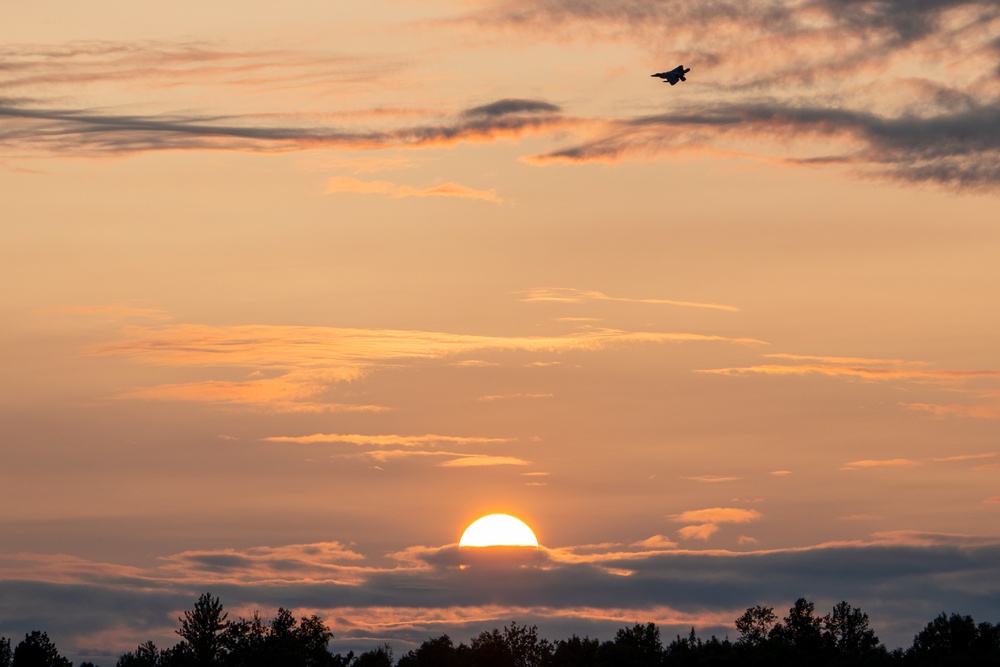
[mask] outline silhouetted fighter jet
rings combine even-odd
[[[664,72],[653,74],[651,76],[663,79],[671,85],[675,85],[679,81],[686,81],[685,74],[690,71],[690,68],[686,69],[681,65],[672,70]]]

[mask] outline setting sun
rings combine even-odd
[[[492,514],[480,518],[468,526],[461,537],[459,543],[459,547],[517,546],[538,547],[538,541],[533,531],[522,521],[512,516],[504,514]]]

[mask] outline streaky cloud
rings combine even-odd
[[[394,128],[381,131],[355,131],[303,124],[299,126],[254,124],[257,116],[159,114],[145,115],[100,112],[84,109],[60,108],[21,104],[14,100],[0,98],[0,138],[12,152],[91,156],[116,155],[163,150],[227,150],[275,153],[326,148],[361,150],[392,148],[421,148],[452,145],[463,142],[493,141],[569,127],[573,122],[557,114],[518,113],[458,115],[451,123]],[[447,190],[432,190],[423,195],[445,195]]]
[[[560,336],[495,336],[423,331],[296,326],[265,326],[247,325],[223,327],[189,324],[155,326],[125,326],[118,340],[90,347],[87,353],[97,356],[122,356],[146,365],[198,368],[247,368],[268,372],[268,376],[239,381],[216,380],[148,386],[119,392],[116,398],[237,404],[289,412],[378,411],[387,407],[316,400],[333,386],[358,379],[387,365],[434,359],[444,359],[495,352],[546,353],[595,352],[623,345],[705,342],[752,346],[766,344],[761,340],[702,334],[663,332],[634,332],[612,329],[591,329]]]
[[[553,302],[558,303],[585,303],[591,301],[607,301],[644,304],[665,305],[722,310],[734,312],[738,312],[739,308],[729,305],[657,298],[643,298],[610,296],[595,290],[584,290],[573,288],[533,288],[524,291],[522,301],[533,303]]]
[[[808,158],[784,158],[785,163],[838,162],[873,171],[888,178],[915,183],[929,182],[966,188],[993,188],[1000,184],[1000,100],[991,100],[960,111],[945,111],[923,115],[908,113],[893,117],[830,106],[797,106],[792,102],[764,104],[720,104],[697,111],[636,117],[615,122],[602,136],[582,144],[532,157],[531,161],[542,163],[557,161],[580,162],[617,162],[635,157],[668,155],[698,147],[708,150],[716,142],[734,138],[783,140],[796,137],[825,139],[845,145],[846,152],[836,156],[819,155]]]
[[[853,461],[845,464],[844,469],[849,470],[873,468],[896,467],[910,467],[920,465],[920,462],[911,459],[901,458],[893,459],[866,459]]]
[[[460,457],[439,463],[438,467],[456,468],[479,467],[504,466],[507,465],[519,466],[530,465],[530,461],[516,457],[508,456],[486,455],[466,455]]]
[[[349,444],[382,447],[387,446],[401,446],[412,447],[442,443],[463,445],[470,444],[495,444],[513,442],[510,438],[477,437],[428,434],[408,436],[391,434],[377,434],[373,435],[355,434],[319,433],[305,436],[276,436],[264,437],[264,441],[271,442],[305,444],[326,443],[345,443]]]
[[[470,108],[462,112],[463,117],[494,117],[525,113],[557,113],[561,111],[559,106],[541,100],[521,99],[503,99],[481,106]]]

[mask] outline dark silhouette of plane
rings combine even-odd
[[[690,68],[685,69],[683,65],[681,65],[671,70],[664,72],[653,74],[651,76],[660,78],[674,86],[679,81],[686,81],[685,74],[690,71]]]

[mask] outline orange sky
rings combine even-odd
[[[2,273],[0,507],[0,635],[17,638],[41,619],[63,653],[108,664],[146,638],[169,644],[178,613],[209,589],[235,610],[290,608],[351,620],[332,624],[338,647],[363,648],[389,640],[398,654],[445,630],[458,640],[512,620],[536,623],[550,639],[575,633],[610,638],[625,623],[656,621],[668,637],[690,628],[734,636],[731,620],[756,603],[784,609],[803,594],[823,609],[844,598],[867,611],[885,642],[900,646],[942,609],[997,621],[1000,588],[981,588],[998,561],[1000,496],[1000,204],[1000,18],[992,1],[950,0],[932,7],[858,0],[844,13],[831,1],[757,3],[386,0],[347,6],[342,3],[175,2],[157,9],[118,0],[83,3],[56,1],[0,7],[0,265]],[[470,521],[489,512],[509,512],[531,524],[546,552],[545,566],[501,590],[457,568],[456,541]],[[683,63],[689,80],[672,87],[648,76]]]

